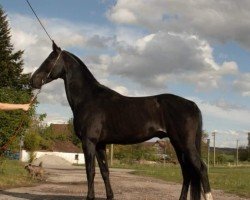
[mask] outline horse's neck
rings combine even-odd
[[[72,60],[72,62],[67,62],[69,63],[67,67],[66,74],[64,80],[65,84],[65,88],[67,96],[67,98],[71,107],[73,111],[78,107],[76,106],[82,105],[87,102],[92,100],[93,96],[93,91],[95,87],[97,87],[98,83],[97,81],[91,73],[83,63],[79,63],[75,58],[70,56]]]

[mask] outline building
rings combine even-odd
[[[35,158],[34,160],[44,160],[44,158],[46,162],[46,158],[47,156],[48,160],[54,157],[56,160],[56,157],[62,159],[59,161],[65,160],[65,164],[67,164],[67,162],[71,164],[85,164],[85,160],[84,155],[82,151],[78,146],[74,145],[72,141],[68,138],[71,138],[73,133],[72,132],[69,128],[68,124],[51,124],[50,126],[51,130],[51,134],[53,134],[56,138],[59,137],[64,137],[68,139],[59,140],[61,139],[59,139],[54,141],[52,146],[51,146],[49,150],[39,150],[34,152]],[[30,158],[30,152],[25,151],[27,150],[22,150],[21,156],[20,160],[24,162],[28,162]]]

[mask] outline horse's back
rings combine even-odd
[[[183,115],[187,116],[188,115],[195,115],[200,114],[200,111],[198,107],[195,102],[179,96],[171,94],[160,94],[162,95],[156,95],[157,101],[165,111],[166,112],[170,113],[172,115],[177,115],[180,117]]]

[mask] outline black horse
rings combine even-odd
[[[202,118],[200,110],[194,102],[172,94],[164,94],[146,97],[126,97],[100,84],[94,77],[82,61],[74,55],[66,51],[63,51],[53,42],[53,50],[48,57],[36,71],[31,78],[31,85],[35,88],[40,88],[45,84],[55,79],[60,78],[64,80],[67,97],[74,116],[74,126],[75,132],[82,142],[83,149],[85,156],[88,185],[88,189],[87,200],[94,199],[95,156],[96,156],[106,188],[107,199],[111,200],[114,196],[110,185],[108,164],[105,151],[106,149],[106,144],[132,144],[142,142],[155,137],[163,138],[168,136],[174,148],[181,166],[183,177],[183,184],[180,199],[187,199],[188,188],[191,184],[191,200],[199,200],[201,197],[201,189],[203,188],[206,200],[211,200],[212,196],[207,173],[207,169],[200,156],[202,131]]]

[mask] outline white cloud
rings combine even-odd
[[[31,72],[42,63],[42,62],[52,50],[51,47],[51,42],[48,38],[45,33],[37,22],[33,17],[17,14],[9,14],[11,27],[12,41],[15,48],[19,50],[24,48],[24,63],[25,61],[24,73]],[[61,48],[66,49],[72,47],[78,47],[82,48],[86,45],[90,47],[98,48],[102,48],[107,46],[110,41],[111,43],[113,39],[110,35],[110,30],[104,27],[98,27],[94,25],[86,24],[75,24],[71,22],[65,20],[57,19],[41,19],[44,25],[45,25],[51,36],[55,41]],[[98,43],[96,42],[96,38],[99,38]],[[95,40],[95,43],[92,41]]]
[[[248,142],[247,136],[248,136],[246,131],[238,130],[239,131],[233,130],[220,130],[216,131],[216,146],[219,147],[225,147],[236,148],[237,144],[237,140],[238,141],[238,145],[239,147],[243,146],[247,146]],[[213,137],[210,133],[210,138],[214,138]],[[211,146],[213,146],[213,142],[211,142]]]
[[[50,115],[48,115],[44,121],[44,123],[49,124],[53,123],[54,124],[63,124],[67,123],[69,119],[68,116],[63,116],[57,113],[50,113]]]
[[[117,10],[112,12],[110,15],[110,19],[116,21],[114,22],[123,23],[129,23],[131,24],[136,23],[136,18],[134,14],[130,11],[127,9],[117,9]]]
[[[245,110],[243,109],[245,108],[237,104],[233,104],[228,102],[224,99],[219,99],[211,103],[212,104],[218,107],[219,108],[220,108],[227,111],[230,110],[234,110],[232,109],[239,110],[237,109],[241,110]]]
[[[233,82],[234,89],[239,92],[240,92],[242,96],[249,97],[250,97],[250,73],[247,73],[239,75],[238,79]]]
[[[37,43],[37,36],[30,33],[25,32],[19,29],[12,28],[11,31],[12,29],[12,40],[15,45],[15,46],[17,49],[21,49],[22,47],[27,46],[33,45]]]
[[[220,107],[216,106],[206,103],[202,103],[201,105],[201,109],[206,115],[215,116],[220,119],[223,120],[231,121],[232,122],[237,123],[237,122],[241,124],[245,127],[249,124],[250,115],[250,111],[249,110],[241,109],[235,109],[227,110],[223,109]]]
[[[197,104],[201,110],[206,120],[204,120],[205,124],[212,123],[208,125],[212,131],[216,129],[220,129],[223,132],[222,127],[224,127],[224,131],[227,130],[233,130],[234,127],[241,127],[241,132],[244,130],[250,130],[249,120],[250,118],[250,110],[247,108],[242,107],[229,103],[225,100],[221,100],[216,102],[206,102],[196,97],[188,97],[188,99],[190,99],[197,103]]]
[[[240,74],[236,61],[226,61],[221,64],[216,63],[213,54],[213,49],[211,45],[217,42],[221,43],[234,41],[238,43],[243,47],[250,49],[250,38],[248,33],[250,32],[250,15],[249,11],[250,7],[250,2],[246,0],[240,2],[232,0],[214,0],[208,1],[200,0],[194,1],[190,0],[184,1],[178,0],[174,1],[168,0],[140,0],[136,1],[128,0],[117,0],[116,4],[107,12],[108,18],[115,23],[132,25],[146,28],[150,33],[145,37],[137,40],[138,47],[130,47],[134,44],[129,42],[130,48],[120,48],[117,56],[113,58],[113,63],[126,65],[122,70],[117,69],[116,72],[122,75],[131,76],[136,80],[148,86],[154,86],[158,87],[163,86],[164,81],[182,81],[190,84],[194,84],[198,90],[211,89],[224,89],[232,87],[244,97],[250,97],[249,74]],[[134,20],[126,20],[126,16],[120,17],[119,13],[124,10],[132,15]],[[155,36],[151,43],[143,40],[150,36]],[[223,80],[227,75],[232,75],[232,82]],[[131,73],[132,69],[128,69],[130,67],[143,73]],[[158,38],[158,44],[152,48],[153,44]],[[152,74],[148,66],[149,66],[155,70]],[[167,38],[167,34],[177,37]],[[159,38],[160,33],[166,37]],[[179,37],[180,42],[175,41]],[[194,73],[190,73],[191,67]],[[163,70],[168,70],[168,74]],[[206,70],[203,69],[206,65]]]
[[[137,40],[136,45],[137,48],[139,52],[143,52],[145,50],[146,46],[155,36],[155,34],[152,34],[148,35],[144,37]]]
[[[166,83],[173,82],[180,82],[192,84],[199,90],[217,89],[224,76],[238,74],[238,67],[236,63],[232,61],[219,64],[214,60],[212,48],[207,41],[201,39],[197,36],[193,35],[159,32],[156,33],[147,35],[138,39],[132,44],[124,43],[119,43],[117,47],[118,49],[117,54],[113,56],[106,55],[95,60],[100,67],[103,64],[109,73],[129,78],[138,83],[146,87],[157,88],[166,88]],[[105,60],[101,59],[105,56]]]
[[[154,22],[160,23],[162,18],[162,16],[165,12],[167,7],[167,3],[165,0],[165,2],[161,0],[156,1],[150,0],[142,0],[138,1],[126,0],[118,0],[115,6],[112,7],[107,13],[108,18],[114,22],[122,24],[122,23],[127,24],[143,24],[147,26],[155,26]]]
[[[134,24],[145,27],[151,30],[163,30],[163,29],[181,33],[186,32],[200,36],[208,39],[224,42],[233,40],[240,43],[242,45],[250,48],[250,38],[249,34],[250,28],[250,24],[249,20],[250,16],[249,10],[250,6],[250,2],[247,0],[241,0],[240,2],[233,0],[212,0],[208,1],[200,0],[195,1],[191,0],[181,1],[183,0],[139,0],[135,1],[131,0],[117,0],[117,2],[107,13],[109,19],[117,23],[130,24]],[[133,16],[133,20],[126,20],[126,15],[121,14],[124,10],[132,16]]]
[[[239,140],[239,146],[243,146],[247,145],[247,133],[250,132],[249,117],[250,119],[250,110],[230,103],[223,99],[216,102],[206,102],[196,97],[186,97],[192,100],[197,103],[202,112],[203,118],[203,122],[204,126],[203,127],[209,134],[210,140],[212,137],[212,132],[216,131],[216,147],[227,147],[236,148],[236,141]]]
[[[64,106],[69,106],[66,96],[64,85],[63,81],[59,79],[59,80],[54,81],[49,84],[44,85],[42,88],[41,92],[38,96],[38,101],[41,103],[60,104]]]
[[[56,41],[64,48],[75,46],[82,48],[85,46],[90,46],[94,48],[106,48],[108,45],[113,47],[116,52],[115,56],[105,55],[88,57],[87,61],[92,64],[91,70],[101,79],[114,74],[132,79],[133,81],[152,89],[157,87],[159,90],[165,88],[168,82],[180,82],[192,84],[199,90],[210,89],[218,89],[223,78],[229,74],[234,75],[238,73],[238,67],[236,63],[231,61],[220,64],[216,63],[213,56],[213,49],[207,40],[201,39],[198,35],[194,35],[186,33],[166,32],[163,30],[146,35],[139,31],[133,30],[128,28],[120,27],[112,34],[112,30],[101,27],[97,28],[95,25],[86,26],[86,24],[75,24],[64,20],[56,19],[42,19],[48,30],[50,30],[52,36],[56,35]],[[50,51],[50,42],[41,28],[34,19],[24,15],[10,14],[12,28],[13,42],[17,49],[25,49],[24,59],[25,63],[24,72],[31,72],[43,61]],[[144,2],[138,1],[129,5],[129,9],[142,7],[149,11],[152,9],[152,5],[155,1]],[[155,20],[162,20],[164,9],[157,8],[163,6],[166,1],[158,1],[153,7],[160,10],[151,17]],[[118,1],[119,6],[124,7],[128,2]],[[242,94],[246,96],[250,93],[245,90]],[[235,82],[235,85],[240,84]]]

